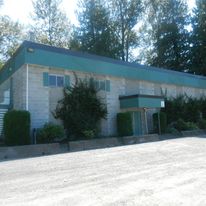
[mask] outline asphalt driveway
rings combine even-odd
[[[100,206],[176,206],[180,205],[191,206],[206,206],[206,138],[196,138],[194,137],[169,140],[151,143],[87,151],[49,156],[10,161],[0,162],[0,206],[4,205],[27,206],[31,205],[38,206],[56,205],[81,206]]]

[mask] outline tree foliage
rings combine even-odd
[[[32,27],[30,33],[34,34],[34,40],[41,43],[60,47],[69,47],[70,33],[71,27],[65,13],[60,10],[59,8],[61,1],[62,0],[37,0],[33,1],[34,12],[33,16],[34,24],[30,26]]]
[[[80,23],[76,30],[74,37],[73,45],[75,45],[77,49],[88,52],[123,60],[123,61],[127,61],[131,60],[131,49],[137,46],[138,42],[137,34],[134,29],[137,23],[141,13],[142,9],[140,0],[120,0],[110,1],[88,0],[79,0],[79,7],[78,18]]]
[[[192,46],[191,51],[191,57],[190,55],[191,61],[191,72],[193,72],[196,74],[206,75],[206,0],[196,0],[196,6],[193,11],[193,15],[191,23],[193,31],[192,30],[191,43]]]
[[[17,22],[12,21],[8,16],[0,16],[0,67],[4,62],[10,58],[22,41],[24,37],[23,28],[24,27]]]
[[[181,95],[174,98],[170,98],[166,99],[165,106],[166,107],[161,110],[167,114],[168,123],[170,123],[179,120],[177,119],[182,119],[187,122],[197,122],[202,118],[206,119],[206,97],[204,97],[204,96],[199,99],[187,96],[188,95]]]
[[[147,7],[146,27],[145,25],[146,30],[143,30],[147,36],[146,40],[150,42],[150,45],[147,44],[147,47],[151,48],[147,56],[147,62],[151,65],[159,67],[162,67],[174,70],[183,71],[187,70],[188,56],[189,43],[188,38],[188,32],[186,28],[188,19],[188,10],[186,2],[183,0],[168,0],[164,1],[154,0],[148,0],[145,6]]]
[[[79,8],[78,14],[79,26],[75,30],[71,47],[78,50],[84,51],[95,54],[115,58],[119,58],[119,51],[118,44],[117,40],[114,35],[114,27],[109,18],[109,12],[104,5],[104,1],[94,0],[79,0]]]
[[[132,49],[136,48],[138,45],[138,41],[139,43],[137,32],[135,31],[135,27],[138,23],[138,20],[141,20],[142,8],[143,10],[141,0],[110,0],[110,5],[111,13],[110,11],[111,17],[111,21],[115,22],[114,23],[114,34],[117,38],[120,46],[120,51],[119,49],[121,61],[122,60],[127,62],[131,59],[132,55]]]
[[[106,105],[103,104],[97,95],[97,91],[95,88],[93,81],[86,81],[88,80],[81,81],[76,78],[76,83],[71,87],[64,89],[64,95],[63,99],[59,101],[54,113],[55,117],[60,119],[63,121],[64,127],[68,132],[69,137],[75,137],[76,139],[84,137],[91,133],[96,135],[98,131],[98,124],[102,118],[106,118],[107,112]]]

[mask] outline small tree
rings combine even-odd
[[[62,120],[65,128],[67,131],[70,138],[75,136],[75,139],[79,139],[83,137],[89,138],[93,137],[97,134],[98,130],[98,126],[101,119],[106,118],[107,112],[106,105],[101,102],[97,95],[97,91],[93,82],[94,81],[86,81],[88,80],[81,81],[76,77],[75,84],[71,87],[64,88],[64,95],[63,99],[59,101],[55,110],[54,114],[55,118],[58,118]]]

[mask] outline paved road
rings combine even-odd
[[[9,161],[0,163],[0,206],[4,205],[27,206],[31,205],[38,206],[56,205],[81,206],[151,206],[177,206],[181,205],[190,206],[206,206],[206,138],[193,138],[184,138],[144,144],[80,152],[26,159]]]

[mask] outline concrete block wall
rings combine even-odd
[[[43,72],[48,72],[50,68],[31,66],[33,65],[29,65],[29,87],[28,94],[29,98],[28,105],[28,109],[31,115],[31,127],[33,128],[37,128],[42,127],[45,123],[49,121],[49,88],[43,86]]]
[[[11,78],[12,78],[12,84],[13,102],[13,108],[17,110],[26,110],[26,65],[23,66],[13,74]]]
[[[111,76],[98,75],[80,72],[75,72],[79,78],[87,78],[94,77],[94,79],[103,80],[110,80],[110,92],[100,91],[99,94],[103,102],[107,103],[108,113],[107,120],[101,120],[101,135],[105,136],[116,135],[116,114],[120,112],[119,97],[121,95],[144,94],[157,95],[161,95],[163,91],[169,96],[175,96],[182,93],[186,93],[195,97],[199,97],[206,93],[203,89],[197,89],[172,85],[162,84],[150,82],[129,80],[128,79],[111,77]],[[43,72],[47,72],[51,74],[62,75],[70,75],[70,83],[74,84],[75,80],[74,73],[71,71],[52,68],[37,66],[33,65],[29,65],[29,88],[28,92],[29,98],[29,109],[31,116],[32,128],[38,128],[43,126],[47,122],[51,121],[55,123],[61,124],[61,122],[57,120],[53,117],[52,112],[56,107],[57,103],[63,96],[62,88],[57,88],[47,87],[43,86]],[[13,78],[14,96],[14,109],[26,109],[25,105],[26,103],[26,66],[24,66],[16,72],[12,77]],[[155,109],[147,110],[147,114],[148,128],[151,132],[153,127],[152,122],[152,114],[157,111]]]
[[[156,84],[144,81],[140,81],[140,94],[153,95],[154,95],[155,91],[155,86],[154,85]]]
[[[126,93],[125,86],[126,88],[126,83],[125,79],[115,78],[112,77],[108,78],[110,81],[111,86],[110,91],[111,92],[107,92],[107,107],[108,111],[107,122],[107,134],[105,135],[115,135],[117,134],[116,125],[116,116],[119,111],[120,113],[120,107],[119,96],[125,95]]]
[[[61,87],[48,87],[49,93],[48,92],[49,106],[49,120],[47,121],[52,122],[56,124],[62,124],[60,120],[55,119],[53,114],[56,108],[57,104],[57,102],[63,98],[63,88]],[[49,74],[61,75],[64,76],[65,74],[64,70],[53,70],[50,68],[48,72],[49,72]]]

